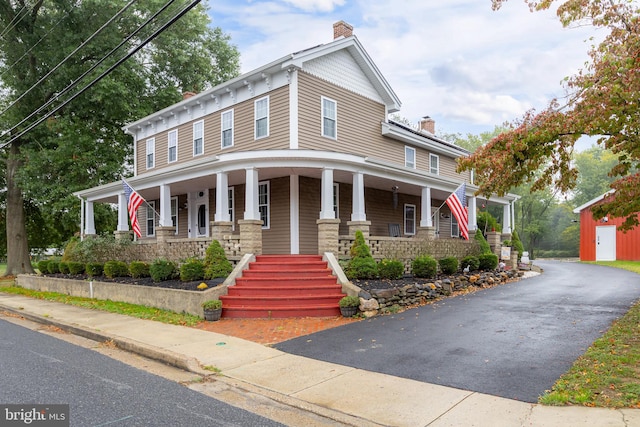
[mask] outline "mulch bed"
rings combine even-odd
[[[105,276],[93,277],[93,280],[102,282],[119,283],[133,285],[153,287],[184,290],[199,291],[203,290],[196,288],[202,283],[206,283],[209,289],[218,286],[224,282],[225,278],[218,278],[210,280],[205,280],[184,282],[176,279],[158,282],[154,282],[152,278],[148,277],[135,279],[130,277],[116,277],[111,279]],[[79,275],[59,274],[46,274],[45,277],[52,277],[77,280],[90,280],[86,274]]]

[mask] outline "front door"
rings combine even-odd
[[[616,261],[616,226],[596,226],[596,261]]]

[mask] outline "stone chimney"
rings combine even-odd
[[[333,26],[334,40],[341,37],[349,37],[353,35],[353,26],[341,20],[333,24]]]
[[[185,100],[192,97],[196,95],[196,93],[195,92],[187,91],[183,93],[183,100]]]
[[[435,120],[429,117],[430,116],[424,116],[421,121],[420,119],[419,126],[421,131],[425,131],[432,134],[435,134]]]

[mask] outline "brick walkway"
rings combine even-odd
[[[337,317],[319,318],[310,317],[304,318],[262,319],[222,319],[218,321],[210,322],[201,322],[195,327],[202,330],[215,332],[248,340],[267,345],[281,342],[290,339],[361,320],[361,318],[345,318],[337,315]]]

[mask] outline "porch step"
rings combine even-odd
[[[228,288],[228,295],[219,297],[223,302],[222,316],[228,318],[273,318],[296,317],[317,317],[336,316],[340,314],[338,302],[344,295],[341,291],[341,287],[321,256],[311,255],[258,255],[241,277],[236,279],[236,285]]]

